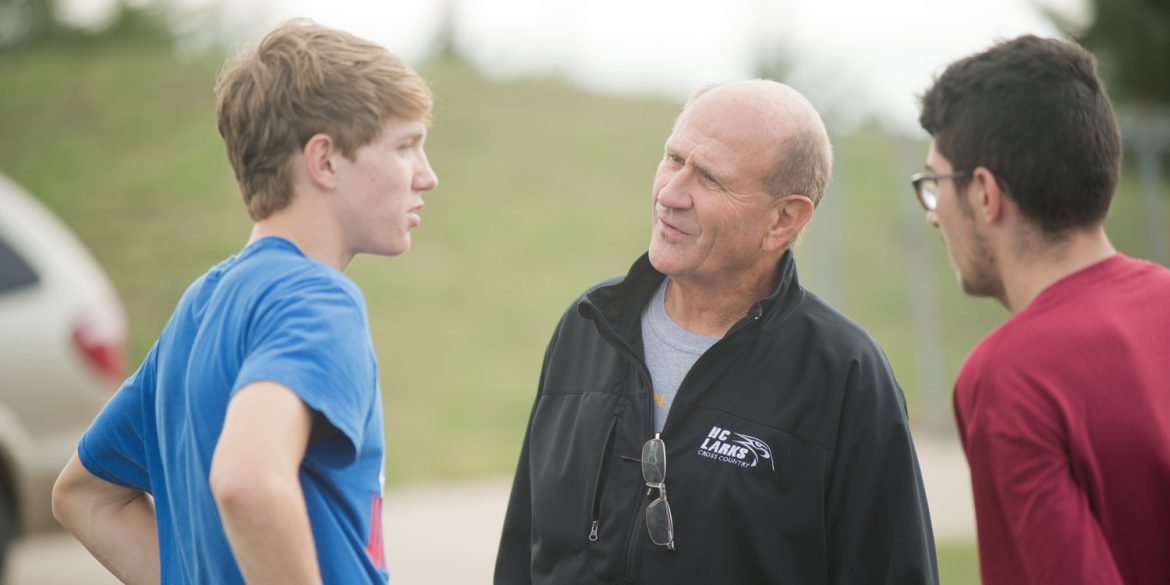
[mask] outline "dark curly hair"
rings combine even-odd
[[[987,167],[1025,216],[1037,224],[1048,238],[1060,239],[1071,230],[1098,224],[1106,215],[1119,178],[1122,153],[1120,134],[1110,101],[1097,74],[1095,57],[1075,43],[1029,35],[1006,41],[949,65],[922,97],[921,126],[934,138],[936,150],[950,161],[956,170]],[[961,190],[969,184],[969,178],[955,182]]]

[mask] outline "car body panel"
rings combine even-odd
[[[101,368],[81,350],[80,340],[108,345],[112,351],[124,353],[126,329],[124,312],[107,275],[74,234],[43,205],[6,177],[0,174],[0,246],[6,246],[31,267],[37,278],[31,284],[0,290],[0,460],[14,494],[21,533],[33,533],[56,527],[51,514],[51,487],[58,473],[75,449],[78,438],[117,386],[124,368]]]

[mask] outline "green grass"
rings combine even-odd
[[[491,83],[462,64],[446,62],[421,67],[439,99],[428,148],[441,185],[429,196],[413,251],[397,259],[359,258],[348,271],[366,292],[385,394],[390,482],[510,473],[520,446],[547,337],[567,304],[586,285],[623,271],[648,243],[651,178],[679,104],[661,100],[618,99],[590,94],[549,79]],[[113,38],[0,52],[0,169],[41,198],[66,221],[106,267],[129,311],[131,359],[142,358],[190,280],[243,244],[250,228],[215,128],[213,82],[221,59],[217,55],[180,61],[163,42]],[[959,292],[940,242],[914,207],[905,177],[921,166],[926,144],[895,141],[873,131],[836,139],[838,166],[833,190],[798,251],[803,279],[867,328],[883,344],[918,417],[949,421],[949,385],[965,352],[1006,314],[994,302],[968,300]],[[1132,183],[1124,182],[1110,223],[1119,248],[1142,257],[1142,210]],[[937,312],[915,322],[906,283],[912,279],[932,286]],[[914,324],[926,322],[939,335],[924,346]],[[935,372],[920,367],[937,351]],[[837,223],[828,221],[827,206],[836,205]],[[820,252],[833,246],[842,253],[834,258]],[[1170,205],[1161,209],[1170,224]]]
[[[435,63],[421,68],[440,100],[427,147],[441,185],[429,195],[413,251],[399,259],[359,258],[348,271],[366,293],[381,369],[386,408],[389,482],[394,483],[510,473],[519,449],[547,337],[567,304],[586,285],[623,271],[648,243],[650,181],[679,103],[599,97],[547,79],[494,84],[459,63]],[[219,56],[180,61],[161,42],[108,39],[41,46],[0,54],[0,169],[37,195],[68,223],[107,269],[129,311],[131,360],[141,360],[190,280],[243,244],[250,228],[215,128],[213,87]],[[834,139],[838,165],[833,187],[798,250],[802,280],[861,323],[883,344],[909,398],[917,422],[949,423],[949,386],[966,351],[1006,315],[993,301],[968,299],[958,290],[941,244],[915,207],[905,178],[920,167],[926,144],[896,141],[873,131]],[[1110,229],[1118,248],[1144,257],[1143,210],[1135,184],[1126,176],[1111,214]],[[978,564],[973,542],[941,542],[937,551],[944,585],[978,584]],[[923,282],[933,294],[935,313],[915,321],[907,281]],[[925,348],[917,326],[938,336]],[[931,355],[941,363],[922,368]],[[1160,210],[1170,224],[1170,204]]]
[[[937,550],[941,585],[979,585],[979,567],[977,551],[974,542],[966,542],[947,541],[937,543]]]
[[[415,232],[415,249],[399,259],[359,258],[348,272],[364,288],[384,379],[390,482],[503,473],[514,465],[547,338],[568,301],[586,285],[621,270],[640,252],[647,237],[650,176],[676,105],[656,101],[626,102],[602,99],[556,83],[491,84],[460,64],[438,64],[422,70],[440,98],[427,148],[440,178],[440,188],[428,195],[423,227]],[[250,228],[215,128],[213,87],[219,56],[178,63],[166,45],[110,39],[64,45],[45,45],[0,56],[0,84],[17,90],[0,93],[1,170],[36,194],[70,225],[108,271],[129,311],[131,360],[141,360],[190,280],[244,244]]]

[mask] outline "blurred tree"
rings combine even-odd
[[[1170,156],[1170,0],[1089,0],[1095,14],[1090,24],[1079,31],[1066,20],[1050,10],[1045,10],[1052,20],[1096,55],[1100,64],[1100,71],[1118,107],[1120,121],[1127,148],[1136,155],[1146,214],[1149,259],[1165,264],[1170,263],[1170,254],[1167,250],[1167,230],[1161,210],[1165,179],[1162,160]]]
[[[1135,104],[1153,104],[1170,102],[1170,0],[1090,0],[1095,12],[1093,22],[1082,31],[1072,34],[1097,56],[1101,63],[1102,73],[1115,96],[1121,101]],[[1057,18],[1057,22],[1067,30],[1072,29]]]
[[[59,0],[0,0],[0,51],[24,44],[47,40],[51,42],[70,42],[108,38],[169,39],[173,36],[167,25],[166,13],[173,8],[173,0],[157,0],[130,2],[126,0],[109,0],[116,11],[114,18],[95,27],[80,26],[63,20],[57,6]]]
[[[41,38],[50,33],[54,24],[54,2],[50,0],[0,0],[0,50],[21,44],[23,42]]]
[[[436,49],[432,52],[440,62],[447,61],[456,61],[459,57],[456,39],[458,35],[456,17],[459,8],[456,0],[439,0],[440,14],[433,44]]]

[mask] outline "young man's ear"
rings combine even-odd
[[[765,236],[764,247],[767,251],[782,250],[791,244],[811,219],[815,207],[812,199],[804,195],[792,194],[777,199],[771,209],[772,221]]]
[[[337,152],[336,145],[331,137],[321,132],[312,136],[307,142],[301,152],[301,160],[309,180],[322,190],[329,191],[336,189],[337,183],[336,169],[333,160],[334,156]]]
[[[1004,219],[1005,206],[1008,202],[1006,193],[1001,189],[993,173],[985,167],[977,167],[973,173],[972,183],[966,195],[972,198],[971,202],[979,216],[988,224],[994,224]]]

